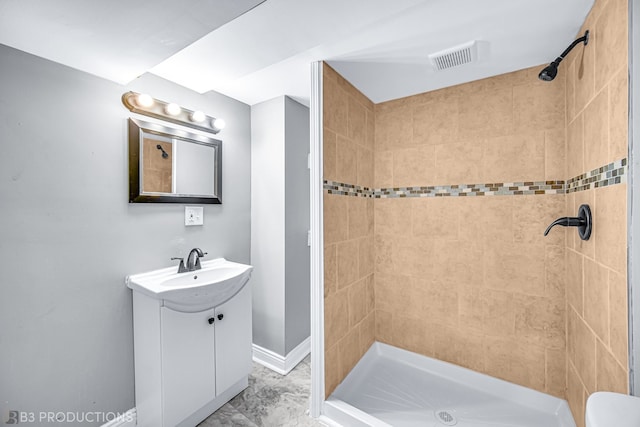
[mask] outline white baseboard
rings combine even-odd
[[[308,337],[285,356],[282,356],[272,351],[255,344],[253,344],[253,361],[262,365],[282,375],[286,375],[301,361],[310,353],[311,338]]]
[[[102,427],[135,427],[137,423],[137,415],[136,408],[134,408],[129,410],[123,414],[119,417],[101,426]]]

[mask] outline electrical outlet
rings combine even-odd
[[[203,214],[204,208],[201,206],[185,206],[185,226],[190,226],[203,225]]]

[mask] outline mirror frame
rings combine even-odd
[[[128,122],[129,178],[129,203],[178,203],[189,204],[193,203],[204,204],[221,204],[222,182],[222,141],[182,130],[168,127],[154,123],[145,122],[129,117]],[[142,180],[141,175],[142,171],[140,151],[143,132],[154,134],[191,143],[195,143],[212,147],[215,151],[216,158],[215,162],[214,187],[214,195],[207,195],[174,194],[164,193],[146,193],[142,192],[141,184]]]

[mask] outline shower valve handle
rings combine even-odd
[[[579,236],[583,240],[588,240],[590,236],[592,228],[592,217],[590,209],[588,205],[580,205],[579,212],[577,217],[562,217],[557,219],[551,223],[544,233],[544,236],[547,236],[551,229],[556,225],[565,226],[578,227]]]

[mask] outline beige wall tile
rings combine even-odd
[[[442,240],[439,239],[434,241],[433,263],[434,267],[432,275],[434,281],[439,282],[460,285],[476,284],[481,281],[483,276],[485,265],[482,246],[478,243],[471,242]]]
[[[427,335],[425,322],[423,320],[414,318],[406,317],[401,314],[393,317],[393,341],[394,345],[407,350],[423,354],[429,346],[428,343],[429,336]]]
[[[349,238],[352,239],[367,236],[373,234],[373,200],[369,198],[357,197],[345,197],[348,201],[348,210]]]
[[[459,212],[457,208],[461,203],[459,198],[447,197],[449,198],[415,198],[411,199],[411,205],[412,231],[414,236],[432,239],[445,239],[454,240],[458,239]]]
[[[332,393],[342,380],[340,373],[340,367],[338,345],[336,344],[331,347],[326,347],[325,354],[325,399]]]
[[[373,109],[366,109],[366,120],[365,137],[364,146],[372,150],[375,150],[375,115]]]
[[[515,332],[518,337],[529,343],[547,348],[561,349],[565,348],[565,302],[552,298],[532,296],[528,295],[517,294],[514,296],[515,326]]]
[[[325,127],[323,133],[323,179],[336,181],[337,178],[336,173],[336,164],[337,160],[336,155],[336,150],[337,138],[336,134]]]
[[[375,342],[375,313],[371,311],[367,316],[359,325],[360,341],[360,353],[363,354],[367,352],[372,344]]]
[[[451,326],[457,326],[459,303],[459,299],[458,288],[460,287],[457,283],[446,281],[435,281],[428,284],[424,299],[425,302],[422,306],[421,312],[418,312],[420,318],[430,320],[438,324],[445,324]]]
[[[484,336],[468,331],[462,331],[446,325],[442,325],[434,324],[429,327],[429,332],[433,337],[433,352],[435,357],[441,360],[474,370],[481,371],[485,371],[484,342]]]
[[[342,289],[355,282],[358,278],[358,266],[359,256],[358,252],[359,248],[357,239],[337,243],[337,279],[338,289]]]
[[[495,182],[534,181],[544,177],[545,159],[545,139],[544,132],[528,133],[488,138],[485,143],[485,151],[483,159],[483,174],[486,182]]]
[[[359,146],[357,148],[357,157],[356,161],[357,165],[357,175],[356,184],[365,187],[372,188],[374,181],[374,165],[373,150]]]
[[[413,143],[423,145],[433,145],[446,143],[457,140],[458,118],[458,97],[454,95],[424,104],[418,105],[413,108]]]
[[[366,109],[353,97],[349,97],[348,102],[348,135],[356,144],[365,145],[366,131]]]
[[[440,185],[470,183],[481,183],[485,182],[482,165],[483,165],[484,145],[482,140],[465,143],[452,143],[435,146],[435,171],[433,182]]]
[[[378,341],[392,345],[393,337],[393,313],[385,311],[379,309],[377,303],[377,299],[376,300],[375,321],[376,329],[375,336],[377,341]],[[376,298],[377,298],[377,287],[376,283]],[[376,282],[378,279],[376,274]]]
[[[569,362],[568,368],[567,395],[567,399],[577,427],[585,427],[585,403],[588,395],[574,366]]]
[[[522,196],[513,202],[513,225],[514,231],[513,240],[518,243],[556,245],[562,245],[565,241],[566,228],[562,227],[556,227],[545,237],[543,233],[550,223],[559,217],[566,216],[565,211],[565,206],[564,195],[552,195],[536,196],[530,195],[528,196]]]
[[[565,125],[565,79],[563,74],[559,74],[553,82],[544,82],[538,79],[533,79],[526,84],[515,86],[513,90],[514,123],[516,131],[525,131],[523,132],[538,131],[548,129],[564,129]]]
[[[503,243],[487,242],[484,255],[485,267],[484,283],[487,287],[500,290],[508,290],[525,294],[544,296],[545,288],[545,254],[544,245],[538,244]]]
[[[624,367],[628,367],[628,332],[627,281],[625,276],[609,270],[609,302],[610,306],[609,311],[609,323],[610,345],[612,353],[618,361]]]
[[[358,240],[358,252],[359,260],[358,264],[359,278],[363,278],[370,275],[374,273],[375,258],[374,257],[374,240],[373,235],[369,235]]]
[[[597,371],[596,386],[598,391],[610,391],[625,394],[629,394],[627,371],[617,363],[616,359],[613,356],[599,340],[597,343],[597,365],[596,367]]]
[[[353,328],[364,319],[367,314],[366,285],[366,279],[363,279],[356,282],[352,285],[348,287],[349,319],[349,328]]]
[[[393,153],[385,151],[383,152],[377,152],[374,156],[374,188],[384,188],[393,187]]]
[[[567,288],[566,293],[567,303],[571,305],[576,311],[578,314],[583,315],[583,300],[584,296],[583,291],[583,267],[584,257],[575,251],[569,249],[566,254],[567,276],[566,284]]]
[[[473,223],[477,224],[481,232],[481,238],[497,242],[512,243],[514,236],[514,210],[516,203],[521,198],[494,196],[496,197],[478,197],[476,203],[479,204],[479,210],[462,216],[461,221],[464,223]],[[463,203],[463,207],[471,204],[471,198]],[[467,221],[470,217],[475,219],[471,222]]]
[[[545,351],[545,361],[546,365],[545,372],[545,391],[550,394],[562,399],[566,399],[566,356],[565,349],[551,349],[547,348]]]
[[[478,333],[483,333],[484,321],[483,323],[485,309],[482,294],[490,291],[481,288],[480,284],[466,284],[458,286],[458,301],[459,327],[464,330],[469,330]]]
[[[411,199],[381,199],[374,200],[374,215],[375,233],[400,236],[408,236],[411,232]]]
[[[323,87],[323,120],[325,126],[339,134],[343,135],[347,135],[348,131],[348,124],[347,120],[348,108],[348,95],[338,85],[336,79],[332,80],[331,79],[324,82]],[[325,67],[323,74],[327,75],[327,68]]]
[[[393,252],[393,271],[399,273],[414,277],[430,277],[433,271],[434,267],[433,259],[434,255],[434,240],[424,238],[420,236],[416,237],[411,237],[394,239]]]
[[[364,278],[365,282],[365,294],[366,306],[367,316],[375,311],[375,285],[374,274],[370,274]]]
[[[608,137],[609,129],[608,120],[609,116],[608,107],[608,92],[605,90],[599,93],[589,104],[584,111],[584,148],[585,152],[584,157],[584,172],[595,169],[615,159],[608,159],[608,152],[609,144]]]
[[[628,2],[625,0],[609,0],[597,21],[594,28],[595,47],[591,49],[595,50],[595,72],[596,90],[602,88],[616,71],[622,68],[626,69],[628,61]]]
[[[601,265],[589,259],[584,259],[584,318],[589,326],[604,343],[609,344],[609,299],[608,270]]]
[[[360,352],[361,350],[359,338],[359,328],[352,328],[343,339],[338,342],[338,349],[340,361],[340,377],[344,378],[357,363],[362,355]]]
[[[336,147],[336,180],[343,183],[354,184],[357,180],[357,148],[354,142],[338,134]]]
[[[348,307],[348,294],[346,289],[325,298],[325,307],[324,311],[325,315],[325,348],[329,348],[337,344],[339,340],[343,338],[347,333],[349,328]]]
[[[374,237],[374,248],[375,266],[374,264],[375,273],[381,273],[394,274],[394,245],[395,240],[394,236],[377,234]]]
[[[561,129],[551,130],[545,131],[545,180],[565,180],[568,176],[566,172],[566,160],[565,156],[566,146],[566,128],[564,127]]]
[[[502,87],[491,91],[479,93],[474,92],[467,95],[459,105],[459,135],[465,139],[468,137],[506,135],[511,133],[513,129],[513,108],[512,89]]]
[[[595,191],[594,234],[591,239],[595,241],[595,257],[597,261],[620,273],[626,273],[627,255],[626,251],[627,243],[627,184],[619,184],[612,186],[600,188]]]
[[[559,246],[547,245],[545,248],[545,267],[546,271],[545,278],[545,296],[554,298],[557,300],[565,302],[566,297],[566,284],[567,280],[566,269],[566,250],[564,245]]]
[[[385,112],[376,113],[375,130],[375,147],[376,151],[383,151],[403,147],[408,147],[412,145],[413,131],[412,109],[409,107]]]
[[[608,86],[609,96],[609,154],[608,159],[615,160],[628,157],[628,124],[629,120],[628,111],[629,96],[628,89],[628,70],[623,67],[614,77]]]
[[[420,147],[395,150],[393,154],[393,187],[420,186],[434,184],[435,150],[433,146],[422,146]]]
[[[566,179],[572,178],[586,172],[584,165],[584,122],[583,115],[581,112],[573,121],[568,124],[567,129],[567,171],[568,175]]]
[[[544,348],[527,344],[516,342],[511,338],[506,338],[499,337],[495,338],[487,338],[484,343],[486,370],[490,375],[538,390],[544,390],[545,374],[545,352]]]
[[[330,245],[326,245],[324,249],[324,298],[336,292],[337,288],[337,262],[336,247],[335,243]]]
[[[515,326],[516,312],[514,309],[514,296],[511,292],[486,289],[480,289],[480,299],[483,311],[482,318],[482,331],[487,335],[496,337],[513,336],[515,332]]]
[[[575,332],[575,349],[572,361],[576,368],[578,374],[589,393],[595,392],[596,379],[595,377],[596,371],[596,364],[595,366],[596,356],[595,352],[596,340],[595,336],[581,318],[575,319],[575,331],[570,331],[570,333]]]
[[[575,79],[576,71],[576,61],[571,59],[564,60],[568,62],[561,67],[560,66],[559,73],[565,73],[566,81],[565,79],[566,95],[566,109],[567,107],[566,116],[567,124],[575,119],[577,113],[576,108],[576,87]]]
[[[592,98],[594,94],[595,78],[595,50],[591,43],[586,46],[576,49],[575,56],[575,63],[573,79],[575,87],[575,102],[576,114],[584,109]]]
[[[324,205],[324,241],[325,245],[345,240],[348,238],[348,202],[347,197],[325,193],[323,197]]]

